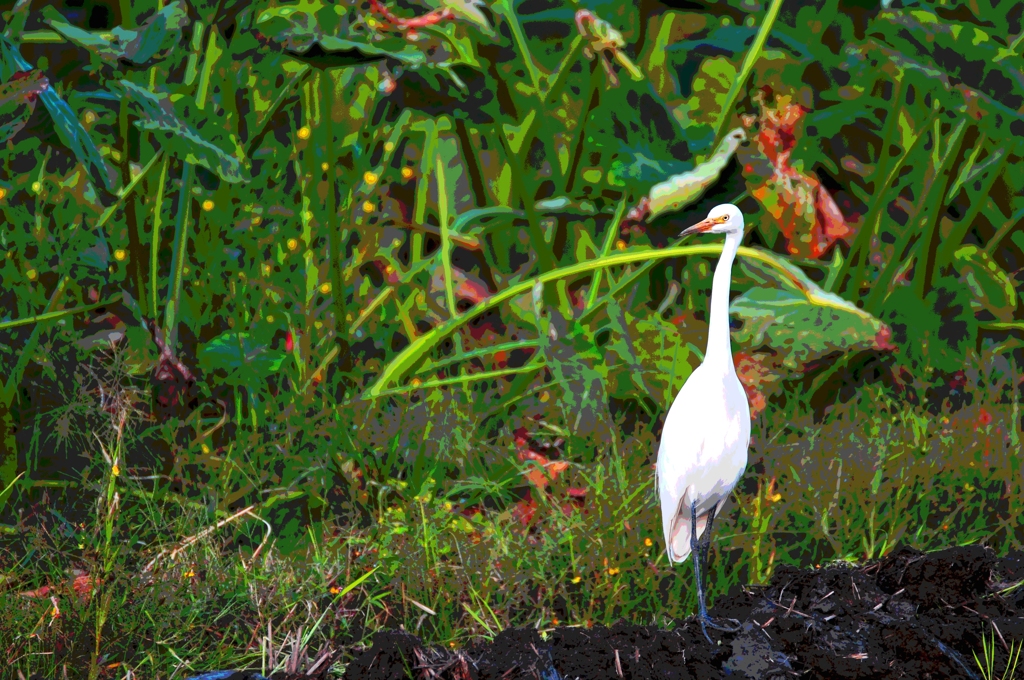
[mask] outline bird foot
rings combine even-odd
[[[711,645],[715,644],[712,640],[707,631],[708,628],[724,632],[735,633],[740,631],[742,627],[741,621],[727,618],[723,620],[732,622],[735,626],[727,626],[716,623],[710,616],[706,615],[702,616],[698,615],[697,618],[700,624],[705,637]]]
[[[727,626],[715,623],[709,615],[702,620],[703,625],[719,631],[732,633],[739,632],[742,627],[742,623],[735,619],[727,618],[719,619],[726,621],[731,622],[734,626]]]

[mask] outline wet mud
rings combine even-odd
[[[621,623],[608,627],[555,628],[545,639],[533,628],[503,630],[492,642],[455,650],[426,646],[417,637],[402,631],[376,632],[368,649],[350,649],[346,680],[393,680],[412,678],[467,680],[530,678],[540,680],[771,678],[912,678],[921,680],[983,677],[973,655],[982,656],[983,640],[994,641],[996,678],[1004,670],[1010,648],[1024,639],[1024,553],[1016,552],[1001,558],[982,546],[965,546],[927,554],[905,547],[879,561],[865,565],[834,564],[813,571],[781,566],[767,585],[739,588],[715,601],[710,616],[741,621],[738,633],[708,631],[715,643],[709,646],[696,620],[682,620],[671,630]]]

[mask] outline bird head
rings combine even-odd
[[[710,211],[708,217],[699,223],[684,230],[680,236],[685,236],[696,233],[701,234],[708,233],[719,234],[723,233],[742,235],[744,230],[744,221],[743,216],[739,209],[733,204],[723,204],[717,206]]]

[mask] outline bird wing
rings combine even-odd
[[[690,553],[691,507],[693,491],[689,485],[691,473],[699,464],[702,457],[704,444],[703,429],[700,425],[700,416],[703,409],[699,397],[703,391],[702,373],[699,366],[691,375],[669,409],[662,432],[657,463],[657,476],[665,543],[670,562],[685,560]],[[704,529],[698,514],[698,537]]]

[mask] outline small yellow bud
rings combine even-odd
[[[608,573],[610,576],[614,576],[618,574],[620,572],[619,568],[610,568],[609,570],[608,568]]]
[[[37,277],[37,273],[35,269],[30,269],[25,272],[26,276],[30,281],[34,281]]]
[[[550,395],[548,391],[547,392],[546,390],[541,393],[539,398],[541,402],[545,403],[550,400]]]
[[[96,114],[92,111],[87,111],[84,115],[84,121],[86,125],[92,125],[96,120]]]
[[[274,321],[274,317],[273,315],[269,315],[266,317],[266,321],[269,323],[273,323]]]
[[[211,450],[209,446],[205,443],[203,443],[201,447],[203,453],[205,454],[209,454]]]
[[[207,199],[202,204],[202,209],[208,212],[213,210],[214,206],[214,201]]]
[[[363,210],[368,213],[373,211],[375,207],[374,204],[370,201],[366,201],[363,205]]]
[[[329,164],[326,162],[322,162],[321,167],[322,171],[326,172],[329,168]]]
[[[394,273],[395,270],[393,266],[389,264],[385,268],[385,273],[389,275],[393,273]]]
[[[646,547],[651,547],[653,544],[652,540],[649,538],[645,538],[644,542]]]
[[[619,239],[616,243],[616,248],[621,251],[626,249],[627,245],[624,240]]]
[[[310,128],[307,126],[302,126],[297,132],[298,137],[304,140],[310,138]]]
[[[33,182],[31,186],[33,191],[37,193],[41,192],[42,186],[41,182],[37,181]]]
[[[374,172],[366,171],[363,178],[365,183],[371,185],[375,184],[378,181],[378,177]]]
[[[392,247],[397,248],[401,246],[401,240],[396,238],[397,239],[393,239],[391,243]]]
[[[407,167],[402,167],[401,174],[402,178],[407,180],[412,178],[414,174],[413,168]]]
[[[118,465],[114,464],[112,467],[112,472],[113,476],[117,477],[120,473],[120,469]]]
[[[577,584],[581,581],[582,577],[580,576],[576,576],[571,579],[572,584]]]
[[[384,144],[384,150],[387,152],[392,152],[395,147],[393,143],[389,141]]]
[[[331,290],[331,283],[327,282],[325,282],[320,287],[320,291],[324,294],[328,294]]]
[[[417,388],[422,384],[422,381],[418,378],[413,378],[410,383],[412,387]]]
[[[252,223],[254,226],[260,224],[262,220],[261,216],[257,215],[252,218]]]
[[[270,264],[263,264],[262,267],[264,275],[270,275],[272,270],[272,268]]]
[[[289,238],[286,243],[288,249],[293,251],[297,249],[298,245],[297,239],[293,238]]]
[[[319,321],[315,321],[314,323],[314,327],[318,330],[322,328],[323,326],[323,322]]]
[[[6,189],[0,187],[0,200],[4,199],[6,195]]]
[[[126,259],[127,255],[126,251],[123,249],[116,249],[114,252],[114,258],[118,261],[122,261]]]

